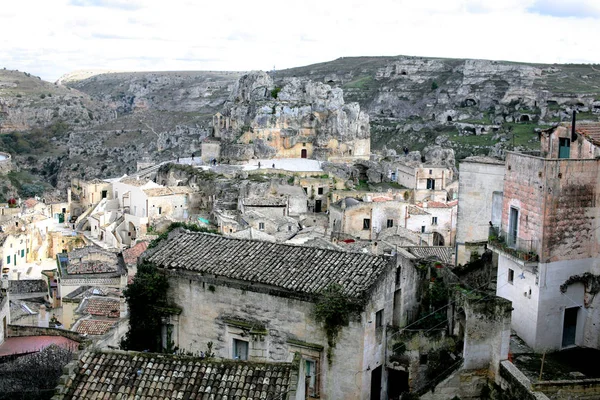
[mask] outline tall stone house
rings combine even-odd
[[[296,354],[301,354],[306,372],[309,396],[331,399],[370,398],[374,392],[376,398],[387,390],[386,344],[387,326],[403,324],[408,308],[415,307],[399,288],[400,279],[398,266],[395,258],[325,249],[229,238],[210,234],[176,231],[158,247],[147,252],[144,257],[161,268],[169,276],[169,298],[181,309],[181,313],[172,315],[164,326],[164,341],[171,340],[181,349],[197,352],[205,349],[208,342],[213,342],[217,357],[262,362],[291,362]],[[321,292],[335,283],[342,286],[344,294],[362,305],[361,311],[351,315],[349,325],[342,328],[334,346],[330,346],[323,324],[316,319],[315,304],[319,301]]]
[[[490,246],[498,255],[497,294],[513,302],[512,327],[523,340],[537,351],[564,349],[573,346],[599,347],[600,343],[598,300],[595,296],[600,278],[599,256],[600,246],[600,123],[571,125],[565,124],[540,133],[541,152],[535,154],[509,152],[506,159],[503,196],[499,227],[492,234]]]

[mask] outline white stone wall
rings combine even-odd
[[[150,221],[156,218],[167,216],[174,219],[181,220],[187,219],[189,215],[189,199],[187,194],[172,194],[174,195],[150,197],[148,199],[148,217]],[[160,215],[159,212],[159,207],[160,209]]]
[[[7,333],[5,331],[4,327],[6,322],[7,327],[11,322],[10,317],[10,311],[8,295],[4,293],[4,296],[0,302],[0,344],[3,343]]]
[[[523,340],[537,351],[552,350],[560,350],[562,345],[564,314],[566,308],[581,306],[577,316],[576,345],[581,346],[598,347],[599,343],[598,323],[600,323],[600,316],[595,307],[597,301],[590,307],[584,307],[584,287],[582,283],[577,283],[569,286],[565,294],[560,293],[560,287],[570,276],[577,275],[592,271],[593,266],[597,261],[593,259],[573,260],[538,264],[538,273],[533,273],[531,269],[524,269],[516,262],[500,253],[498,260],[498,282],[497,295],[512,301],[513,305],[512,327]],[[514,279],[512,284],[507,281],[509,267],[514,271]]]
[[[186,278],[173,276],[169,279],[171,299],[184,310],[178,317],[177,327],[173,340],[182,349],[197,352],[206,351],[206,343],[210,341],[214,343],[213,351],[220,357],[232,358],[233,338],[248,341],[249,361],[289,362],[293,360],[294,352],[299,347],[286,342],[289,338],[325,346],[319,357],[319,368],[321,372],[322,398],[333,399],[348,399],[361,398],[357,394],[362,392],[367,393],[369,388],[362,388],[360,373],[367,367],[363,363],[364,331],[369,328],[364,317],[359,321],[352,321],[349,327],[343,328],[333,352],[333,362],[329,368],[326,354],[327,340],[321,325],[314,320],[314,304],[310,302],[234,288]],[[222,321],[227,318],[234,318],[260,321],[267,329],[267,335],[242,335],[242,330]]]
[[[457,234],[456,238],[457,250],[457,264],[464,264],[470,260],[470,253],[465,248],[465,242],[485,241],[488,239],[489,225],[492,215],[493,196],[494,192],[502,192],[504,184],[504,165],[469,161],[460,163],[459,187],[458,196]]]
[[[9,235],[6,239],[1,249],[2,251],[0,262],[0,266],[12,268],[27,262],[27,237],[24,233],[20,235]],[[9,263],[8,257],[10,257],[10,261]]]

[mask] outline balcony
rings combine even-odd
[[[499,227],[494,226],[489,229],[488,247],[492,250],[500,253],[500,252],[524,264],[537,264],[539,257],[537,253],[539,242],[538,240],[526,240],[510,235]]]

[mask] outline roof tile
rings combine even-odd
[[[266,284],[294,291],[315,294],[335,283],[344,285],[346,294],[352,296],[359,296],[372,285],[387,265],[387,260],[383,257],[366,254],[310,247],[232,238],[203,233],[182,231],[166,241],[152,254],[148,257],[148,261],[164,268],[188,270],[246,281]],[[350,286],[345,283],[350,282],[355,278],[355,285]]]

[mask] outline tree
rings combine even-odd
[[[431,85],[431,89],[434,90],[438,89],[439,86],[438,85],[436,81],[433,81]]]
[[[121,342],[121,348],[129,350],[160,352],[162,349],[161,340],[162,318],[164,314],[164,309],[168,308],[167,292],[169,287],[168,278],[159,271],[155,265],[144,261],[139,267],[133,281],[124,292],[125,297],[128,304],[130,316],[129,325],[129,330]]]

